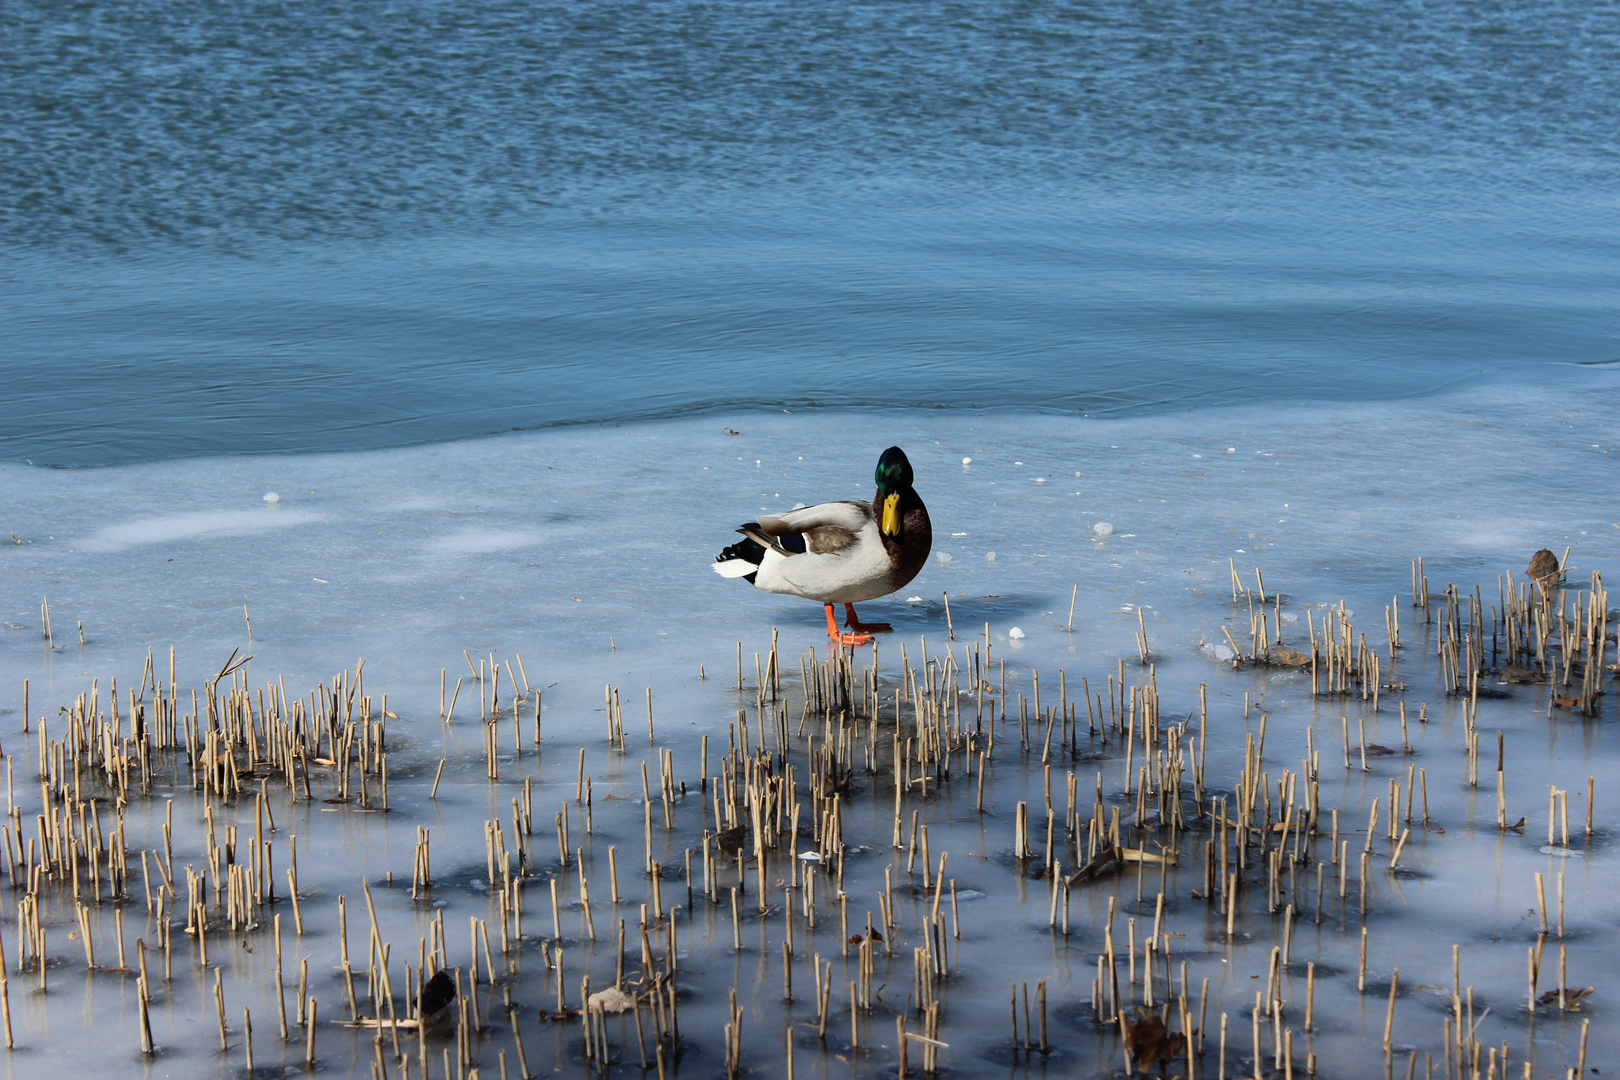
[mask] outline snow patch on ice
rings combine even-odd
[[[262,509],[229,511],[204,511],[138,519],[106,527],[82,543],[85,549],[93,551],[114,551],[137,546],[159,544],[212,535],[242,536],[282,529],[323,520],[324,515],[312,512],[282,510],[272,514]]]
[[[477,554],[511,550],[539,544],[542,539],[539,534],[515,530],[467,529],[429,541],[429,550],[445,554]]]

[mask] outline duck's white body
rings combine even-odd
[[[757,567],[740,558],[716,562],[713,569],[724,576],[742,576],[755,573],[754,586],[765,591],[799,596],[825,603],[856,603],[885,595],[898,586],[891,583],[894,561],[885,546],[871,504],[853,501],[837,501],[807,507],[779,515],[763,515],[758,519],[761,535],[752,536],[765,547],[763,559]],[[796,534],[803,537],[804,551],[785,550],[780,539]]]

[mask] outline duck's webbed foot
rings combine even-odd
[[[846,627],[851,631],[868,634],[892,632],[892,626],[887,623],[861,623],[858,618],[853,604],[844,604],[846,615]]]
[[[829,639],[837,644],[848,645],[861,645],[870,644],[873,640],[870,634],[861,631],[874,628],[860,626],[851,619],[850,627],[851,632],[840,632],[834,614],[834,604],[825,602],[824,609],[827,621]],[[853,618],[853,607],[846,605],[847,610]],[[887,625],[880,629],[888,630]]]

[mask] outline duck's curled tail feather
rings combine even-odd
[[[723,549],[712,565],[712,569],[723,577],[744,579],[752,583],[765,556],[766,547],[753,537],[759,530],[758,524],[751,522],[739,529],[744,535],[742,540]]]

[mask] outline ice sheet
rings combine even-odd
[[[1139,603],[1169,672],[1221,638],[1207,601],[1227,590],[1229,558],[1298,598],[1380,605],[1409,582],[1409,559],[1422,554],[1433,582],[1520,571],[1537,547],[1570,548],[1575,566],[1601,568],[1620,550],[1612,499],[1620,458],[1614,373],[1582,373],[1553,388],[1494,387],[1426,402],[1292,410],[1237,409],[1118,421],[975,413],[779,414],[559,430],[363,454],[223,458],[93,470],[51,470],[0,464],[7,528],[21,543],[5,547],[3,685],[31,676],[45,698],[70,698],[88,670],[135,672],[147,650],[177,646],[182,675],[211,675],[252,629],[255,667],[313,681],[360,658],[409,710],[437,709],[437,670],[467,671],[461,652],[517,652],[550,683],[567,671],[558,699],[633,677],[666,693],[693,688],[698,668],[734,668],[736,640],[755,648],[778,626],[792,648],[820,644],[820,606],[758,592],[708,572],[708,561],[752,515],[830,498],[869,497],[876,454],[891,442],[907,448],[935,525],[935,557],[902,595],[869,606],[907,637],[941,631],[947,591],[957,626],[1027,633],[1015,646],[1035,664],[1132,652]],[[49,598],[59,650],[38,648],[41,598]],[[1060,634],[1076,584],[1074,634]]]
[[[1570,549],[1571,585],[1620,564],[1613,495],[1620,477],[1620,377],[1581,371],[1557,386],[1489,387],[1425,402],[1274,412],[1257,407],[1115,422],[990,413],[776,414],[561,430],[366,454],[233,458],[78,471],[0,466],[12,544],[5,548],[0,731],[27,790],[28,756],[17,752],[23,678],[34,717],[52,715],[96,679],[134,686],[148,651],[176,647],[181,687],[201,685],[239,648],[256,684],[282,677],[293,696],[364,657],[368,693],[388,693],[399,808],[388,820],[287,809],[282,830],[325,829],[322,847],[303,855],[323,918],[305,951],[329,959],[333,895],[408,869],[415,825],[431,824],[445,877],[476,899],[482,821],[505,813],[516,779],[486,785],[474,728],[439,725],[440,670],[451,684],[486,656],[523,660],[529,682],[544,689],[547,762],[537,806],[572,797],[574,748],[586,747],[600,802],[596,843],[640,844],[639,775],[602,752],[604,683],[623,688],[632,729],[651,686],[659,733],[690,770],[692,735],[718,734],[752,696],[732,692],[740,641],[747,684],[776,627],[788,660],[826,643],[819,604],[763,594],[709,572],[708,562],[751,515],[827,498],[866,497],[878,451],[892,442],[906,447],[935,524],[935,554],[915,583],[861,613],[896,625],[879,649],[884,669],[951,646],[943,596],[959,640],[987,630],[1021,694],[1033,668],[1099,684],[1125,659],[1138,682],[1135,634],[1146,625],[1161,691],[1174,708],[1193,708],[1199,683],[1210,687],[1212,785],[1230,784],[1262,709],[1271,713],[1267,761],[1297,768],[1310,722],[1325,760],[1336,756],[1340,702],[1312,700],[1298,673],[1229,668],[1223,624],[1245,645],[1249,615],[1230,603],[1228,562],[1285,594],[1284,637],[1300,645],[1304,620],[1343,600],[1369,639],[1382,643],[1383,609],[1392,599],[1414,644],[1433,645],[1410,621],[1410,558],[1422,555],[1431,585],[1492,588],[1504,570],[1520,575],[1536,548]],[[1415,837],[1406,861],[1422,873],[1380,882],[1371,975],[1417,989],[1449,982],[1451,944],[1468,945],[1465,976],[1495,1007],[1492,1032],[1570,1064],[1579,1023],[1553,1018],[1532,1033],[1512,1010],[1534,928],[1532,875],[1565,870],[1571,908],[1571,985],[1598,985],[1620,955],[1615,875],[1606,841],[1567,859],[1542,853],[1545,782],[1578,792],[1597,774],[1602,837],[1616,820],[1602,781],[1618,767],[1604,722],[1547,721],[1543,687],[1482,706],[1481,729],[1508,733],[1511,808],[1532,819],[1526,835],[1497,835],[1489,789],[1431,791],[1448,832]],[[993,858],[1011,843],[1007,818],[978,818],[958,791],[941,800],[931,824],[962,880],[998,913],[965,936],[953,1001],[958,1075],[1007,1074],[994,1035],[1008,977],[1052,978],[1066,1008],[1084,995],[1102,916],[1102,893],[1075,893],[1076,936],[1059,948],[1045,935],[1045,886],[1007,879]],[[1380,1076],[1381,1002],[1354,994],[1354,939],[1331,919],[1325,930],[1300,922],[1294,954],[1341,968],[1319,985],[1317,1050],[1330,1076]],[[23,1019],[33,1055],[7,1061],[17,1077],[88,1062],[77,1034],[88,1020],[119,1026],[110,1068],[132,1061],[131,1004],[96,996],[87,988],[32,1001]],[[1172,922],[1223,1011],[1251,996],[1271,938],[1225,951],[1203,939],[1201,907],[1182,897]],[[719,1016],[716,979],[770,984],[768,929],[733,960],[697,957],[705,933],[729,947],[729,920],[708,911],[689,929],[696,1016]],[[206,1067],[211,1027],[190,1028],[212,985],[191,968],[164,1004],[158,1041],[173,1048],[153,1075]],[[1420,764],[1454,777],[1461,720],[1416,658],[1407,701],[1427,703],[1432,723],[1417,734]],[[1359,808],[1405,771],[1392,763],[1370,772],[1324,768],[1324,800]],[[227,994],[268,1028],[259,961],[231,953]],[[1085,1068],[1117,1068],[1085,1025],[1071,1018],[1059,1039]],[[990,800],[1040,799],[1040,769],[999,768]],[[1431,1050],[1440,1024],[1402,1007],[1396,1041]],[[383,891],[382,920],[406,945],[417,932],[408,901]],[[886,807],[851,803],[849,830],[887,837]],[[148,847],[161,822],[160,803],[128,812]],[[1368,741],[1399,743],[1388,708],[1369,723]],[[1620,1052],[1612,1031],[1594,1021],[1592,1057]],[[431,803],[421,791],[441,756],[449,760],[443,788]],[[56,647],[41,639],[39,603],[48,596]],[[339,996],[324,969],[320,996],[335,1016]],[[672,861],[692,835],[661,839]],[[457,716],[475,715],[469,684]],[[52,946],[71,958],[59,925]]]

